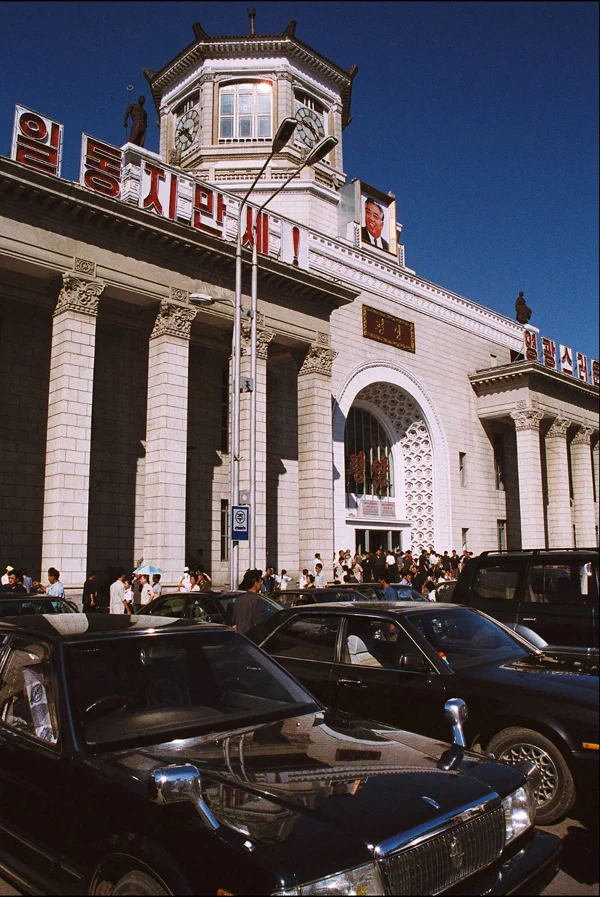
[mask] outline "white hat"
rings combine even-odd
[[[14,571],[14,569],[12,566],[8,565],[7,565],[5,569],[7,570],[5,571],[9,573]]]
[[[187,567],[184,567],[184,573],[189,573],[190,571],[189,572],[189,567],[185,566]]]

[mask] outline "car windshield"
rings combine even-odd
[[[234,604],[240,594],[246,594],[241,592],[241,593],[218,596],[216,599],[220,605],[227,620],[231,620],[233,613]],[[271,616],[281,610],[283,605],[268,597],[260,595],[263,614],[265,618]]]
[[[319,709],[310,695],[256,647],[231,630],[198,631],[181,633],[149,633],[142,636],[95,640],[66,645],[66,663],[72,711],[82,740],[93,750],[109,746],[142,745],[169,741],[176,738],[232,729],[265,721],[272,721]]]
[[[423,601],[427,600],[415,590],[410,587],[397,584],[393,584],[392,587],[396,593],[398,600],[402,600]]]
[[[433,612],[409,613],[403,619],[408,621],[451,668],[457,670],[464,667],[494,660],[514,659],[525,656],[527,652],[524,647],[490,619],[467,608],[439,608]]]
[[[4,598],[0,595],[0,617],[17,616],[35,614],[52,614],[75,613],[76,611],[72,607],[56,597],[35,596],[19,598]]]

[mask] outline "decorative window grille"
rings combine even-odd
[[[394,472],[391,445],[386,433],[376,418],[364,409],[352,406],[347,418],[345,434],[345,450],[346,492],[362,496],[374,496],[382,498],[394,498]]]
[[[268,82],[258,81],[254,82],[243,82],[225,85],[220,88],[219,99],[219,143],[236,143],[270,141],[272,137],[272,85]]]

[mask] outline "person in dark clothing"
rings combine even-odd
[[[232,625],[238,632],[243,633],[262,621],[264,617],[262,600],[259,595],[262,583],[261,570],[247,570],[239,587],[244,593],[238,596],[234,603]]]
[[[266,594],[271,594],[275,588],[276,581],[275,578],[274,568],[269,566],[262,577],[262,591]]]
[[[89,571],[83,587],[83,612],[85,613],[96,612],[97,608],[98,588],[95,580],[96,574],[94,571]]]
[[[454,579],[458,579],[458,572],[460,561],[460,559],[456,551],[457,550],[452,550],[452,554],[450,557],[450,568]]]
[[[380,547],[376,550],[372,568],[373,576],[374,580],[378,582],[383,574],[386,573],[386,564],[385,555]]]
[[[444,551],[443,555],[441,559],[441,567],[445,573],[449,571],[451,566],[450,562],[450,558],[448,554],[448,551]]]
[[[368,583],[373,581],[372,564],[372,557],[370,552],[366,552],[364,556],[361,564],[363,572],[363,582]]]
[[[0,592],[5,595],[14,594],[27,594],[27,591],[18,578],[16,572],[13,571],[8,574],[8,583],[1,585]]]

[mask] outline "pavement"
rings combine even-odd
[[[577,895],[599,895],[598,826],[598,818],[586,818],[592,814],[578,813],[579,818],[571,817],[556,825],[541,827],[545,831],[557,834],[563,841],[563,852],[560,871],[554,880],[541,894],[545,895],[561,895],[561,897],[569,897]],[[21,893],[0,878],[0,897],[18,897]]]

